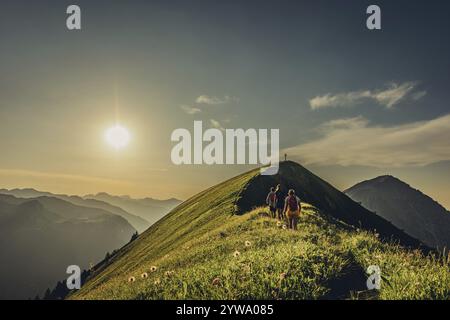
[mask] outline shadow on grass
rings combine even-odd
[[[362,299],[377,299],[378,294],[377,291],[371,290],[367,290],[366,282],[367,280],[367,275],[364,269],[351,256],[349,262],[337,277],[332,279],[327,282],[327,286],[331,290],[321,299],[328,300]]]

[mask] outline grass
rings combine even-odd
[[[188,200],[144,233],[135,241],[115,255],[110,264],[100,271],[77,292],[70,299],[330,299],[450,299],[450,275],[449,260],[442,257],[425,256],[418,251],[408,250],[393,243],[380,242],[376,234],[351,228],[322,214],[309,204],[304,204],[298,231],[284,230],[276,220],[269,218],[266,208],[256,208],[243,215],[234,215],[236,202],[250,179],[257,175],[258,171],[252,171],[216,186]],[[364,271],[370,265],[380,265],[383,279],[380,292],[366,292],[366,277]],[[130,282],[132,276],[136,281]]]

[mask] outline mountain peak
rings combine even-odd
[[[450,227],[450,215],[444,207],[430,197],[397,178],[389,175],[385,175],[369,180],[361,182],[343,192],[345,192],[351,198],[377,214],[414,237],[431,247],[445,247],[450,245],[450,237],[447,232]]]
[[[43,205],[40,201],[36,199],[31,199],[33,200],[26,201],[22,203],[18,206],[18,211],[22,212],[23,211],[31,211],[34,213],[40,212],[44,210],[44,206]]]
[[[383,176],[379,176],[369,181],[371,181],[379,183],[398,183],[407,184],[398,178],[394,176],[390,175],[381,175]]]
[[[373,179],[376,180],[386,181],[393,180],[399,180],[399,179],[391,175],[387,174],[386,175],[382,175],[375,178]]]
[[[410,185],[398,178],[394,176],[390,175],[383,175],[367,180],[362,181],[347,189],[342,192],[347,194],[352,192],[356,188],[390,188],[395,190],[406,189],[412,189]]]
[[[393,237],[406,245],[410,245],[416,247],[420,246],[420,242],[406,234],[389,222],[363,207],[327,182],[323,180],[298,163],[291,161],[285,161],[280,163],[279,171],[276,175],[268,176],[257,174],[248,181],[245,187],[241,192],[239,199],[235,202],[239,213],[249,212],[252,208],[265,205],[266,196],[270,188],[280,185],[283,196],[286,196],[289,189],[294,189],[297,195],[302,201],[310,204],[332,217],[353,226],[376,231],[386,238]]]
[[[98,193],[93,196],[110,196],[108,193],[104,192],[98,192]]]

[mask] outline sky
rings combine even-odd
[[[103,191],[115,194],[126,194],[136,197],[185,198],[252,167],[241,165],[216,165],[176,166],[171,162],[170,153],[175,144],[170,141],[171,133],[178,128],[193,130],[193,120],[202,120],[205,127],[228,128],[275,128],[280,130],[281,151],[342,190],[360,181],[391,173],[450,208],[450,64],[449,19],[450,5],[449,1],[375,1],[382,11],[382,30],[366,29],[366,9],[373,1],[253,1],[32,1],[2,1],[0,13],[0,188],[30,187],[47,191],[71,194],[85,194]],[[129,130],[132,139],[127,147],[118,151],[105,143],[104,132],[118,122]],[[82,30],[70,31],[66,28],[66,7],[71,4],[80,5],[82,15]]]

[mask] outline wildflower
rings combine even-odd
[[[284,280],[285,279],[287,274],[284,272],[280,274],[279,278],[280,280]]]
[[[157,267],[155,266],[151,266],[150,271],[152,272],[156,272],[157,271]]]
[[[240,256],[240,252],[236,250],[233,254],[234,257],[237,258]]]
[[[246,273],[251,273],[251,266],[246,264],[244,264],[243,267],[243,271]]]
[[[281,227],[282,226],[282,222],[281,221],[277,221],[277,227]]]
[[[136,281],[135,277],[132,276],[128,278],[128,282],[131,283],[135,282]]]
[[[288,227],[284,224],[282,227],[283,230],[286,230],[287,228]]]
[[[251,246],[251,242],[249,241],[245,241],[245,245],[246,247],[250,247]]]
[[[165,274],[166,277],[169,277],[173,275],[174,273],[174,271],[166,271]]]
[[[161,282],[159,278],[158,278],[154,281],[154,285],[159,285]]]
[[[148,278],[148,274],[145,272],[141,274],[141,278],[145,279]]]
[[[214,286],[218,286],[222,283],[221,282],[220,278],[214,278],[212,282],[212,285]]]

